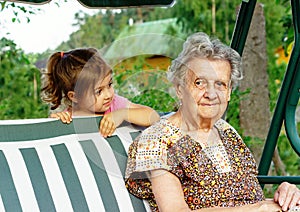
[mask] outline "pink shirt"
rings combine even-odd
[[[110,107],[104,114],[106,114],[111,112],[117,110],[125,108],[128,108],[128,106],[130,102],[127,98],[120,96],[115,94]]]

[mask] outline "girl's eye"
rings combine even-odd
[[[99,89],[95,91],[95,95],[99,95],[97,96],[101,95],[102,91],[103,90]]]
[[[110,82],[109,85],[109,87],[112,87],[113,83],[114,82]]]

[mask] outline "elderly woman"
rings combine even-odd
[[[300,192],[295,185],[287,183],[281,184],[275,194],[274,199],[265,200],[262,190],[256,177],[257,173],[257,167],[253,157],[237,132],[225,121],[221,119],[230,99],[231,91],[242,77],[241,68],[241,60],[238,53],[218,40],[211,40],[205,33],[197,33],[190,36],[184,44],[182,52],[172,63],[168,73],[169,80],[174,84],[181,105],[177,112],[168,118],[162,119],[144,131],[132,144],[130,148],[126,173],[126,186],[131,193],[141,198],[148,199],[153,211],[187,211],[191,210],[212,211],[274,211],[287,210],[300,204]]]

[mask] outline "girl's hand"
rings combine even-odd
[[[50,114],[50,118],[56,118],[60,120],[64,123],[65,123],[69,124],[72,120],[72,113],[67,111],[65,112],[61,112]]]
[[[280,184],[277,190],[274,195],[274,201],[278,203],[281,207],[283,211],[287,211],[287,210],[295,207],[296,206],[300,206],[300,191],[294,184],[286,183],[288,182],[284,182]]]
[[[122,123],[124,119],[122,115],[122,110],[118,110],[104,115],[100,123],[100,132],[103,137],[107,137],[112,135],[117,127]]]

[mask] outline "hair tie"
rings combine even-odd
[[[60,52],[61,58],[65,57],[64,56],[64,52]]]

